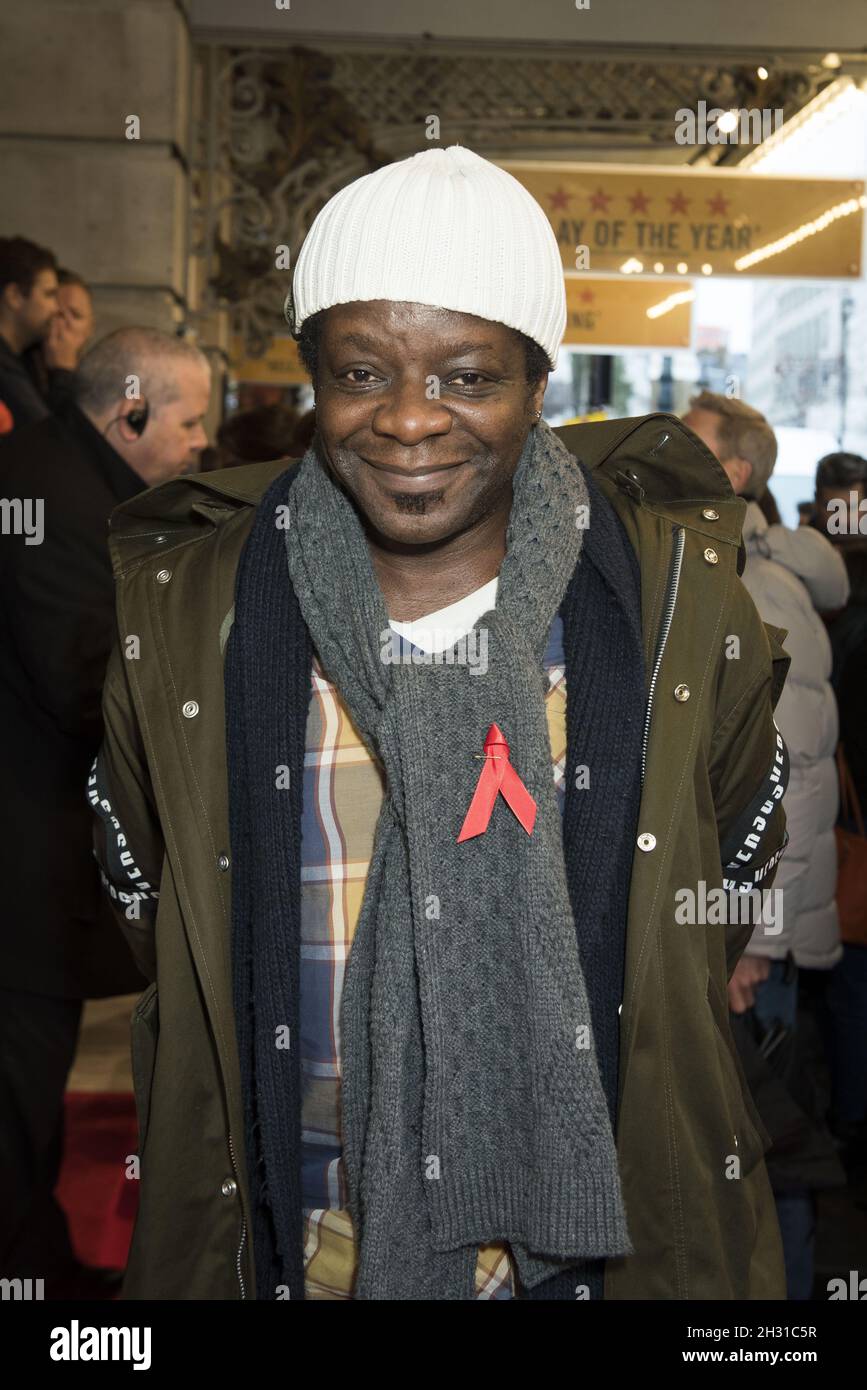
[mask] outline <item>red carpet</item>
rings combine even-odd
[[[129,1093],[67,1092],[65,1100],[65,1143],[63,1164],[56,1194],[68,1217],[73,1244],[79,1259],[88,1266],[125,1268],[137,1205],[138,1182],[126,1177],[126,1157],[136,1152],[137,1132],[134,1099]]]

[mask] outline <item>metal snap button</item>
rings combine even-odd
[[[704,559],[710,564],[714,565],[718,563],[718,555],[716,551],[711,548],[704,549]]]
[[[719,519],[719,514],[715,509],[707,507],[702,510],[702,517],[709,521],[715,521]]]
[[[169,582],[172,576],[172,571],[168,568],[159,570],[155,577],[157,582],[163,584]]]
[[[195,717],[199,711],[199,706],[197,702],[193,700],[184,703],[182,710],[184,717],[189,718]]]
[[[227,1178],[223,1180],[221,1187],[221,1193],[225,1196],[234,1196],[237,1192],[237,1183],[234,1178]]]
[[[228,870],[230,865],[229,857],[224,853],[219,855],[217,862],[218,869],[224,872]]]
[[[688,686],[684,684],[680,684],[674,688],[674,696],[677,701],[682,703],[688,701],[690,697],[690,690]]]
[[[651,852],[656,846],[656,837],[650,833],[643,833],[638,836],[637,841],[638,847],[645,852]]]

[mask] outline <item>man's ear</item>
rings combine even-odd
[[[753,473],[753,468],[751,462],[738,455],[737,462],[741,470],[741,484],[738,490],[741,494],[748,486]]]
[[[134,429],[130,426],[127,420],[128,415],[135,410],[140,409],[140,403],[135,401],[129,401],[129,410],[125,409],[116,419],[118,437],[127,445],[135,444],[141,438],[141,432]]]
[[[8,282],[0,291],[0,304],[11,311],[16,313],[20,308],[24,301],[25,297],[22,292],[19,285],[13,282]]]

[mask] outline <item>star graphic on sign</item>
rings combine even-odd
[[[568,205],[573,195],[558,187],[553,193],[548,194],[552,211],[557,210],[566,210]]]
[[[668,198],[671,214],[680,213],[685,215],[688,210],[688,204],[690,200],[686,199],[682,192],[677,192],[676,194]]]
[[[590,204],[592,209],[601,211],[607,214],[608,207],[613,195],[608,195],[602,189],[598,189],[595,193],[590,196]]]
[[[713,198],[707,200],[707,204],[710,212],[725,216],[727,211],[730,200],[723,197],[721,193],[717,193]]]
[[[628,200],[631,205],[631,210],[633,214],[640,212],[643,214],[647,212],[649,206],[650,198],[640,190],[633,195],[628,195]]]
[[[593,292],[588,289],[584,289],[580,297],[583,303],[591,303],[595,297]]]

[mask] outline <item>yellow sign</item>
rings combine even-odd
[[[720,274],[740,276],[857,277],[861,272],[862,223],[866,202],[864,181],[807,179],[687,169],[663,172],[644,166],[619,167],[530,161],[502,163],[533,195],[548,215],[567,271],[654,273]]]
[[[233,374],[239,382],[282,386],[302,384],[309,384],[309,377],[298,355],[297,345],[294,339],[287,335],[276,335],[271,341],[267,350],[261,358],[245,357],[242,341],[239,336],[233,337],[231,359]]]
[[[669,348],[689,348],[691,339],[691,307],[694,291],[688,282],[661,278],[649,280],[626,275],[620,277],[594,278],[575,274],[566,276],[567,322],[563,343],[574,345],[623,346]]]
[[[565,278],[567,305],[567,324],[564,340],[565,344],[675,348],[690,346],[692,292],[688,283],[666,279],[648,281],[632,276],[594,278],[569,274]],[[310,383],[299,357],[295,340],[287,335],[276,335],[264,355],[258,358],[244,357],[241,337],[232,339],[232,367],[238,382],[282,386]]]

